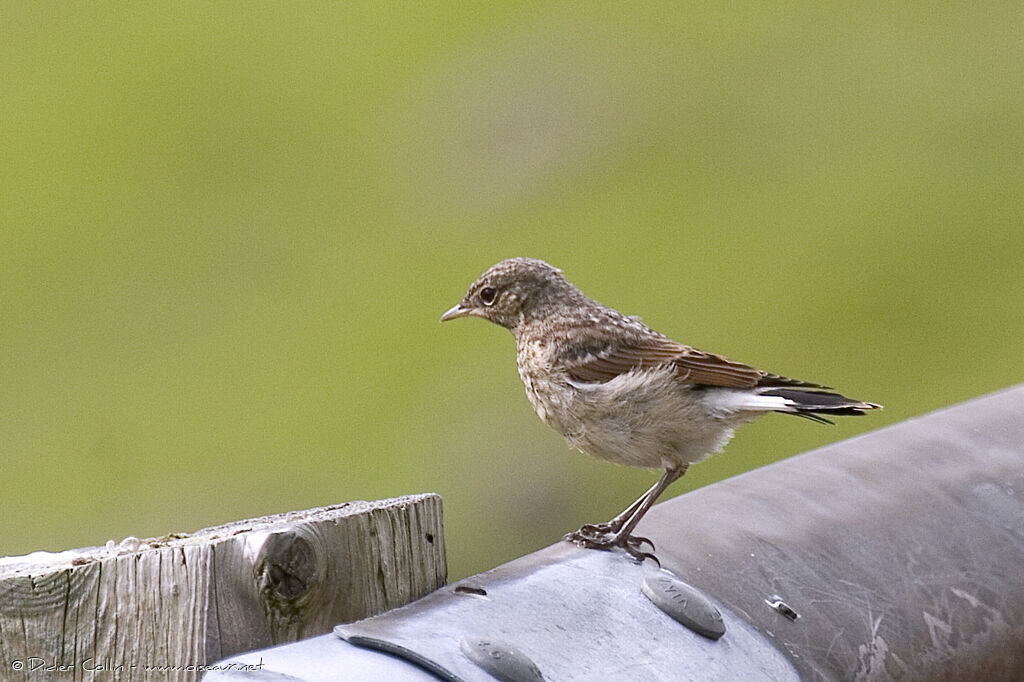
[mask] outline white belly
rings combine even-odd
[[[629,372],[603,383],[575,383],[565,377],[551,378],[550,374],[540,377],[523,375],[528,397],[541,419],[561,433],[573,447],[586,454],[622,464],[648,468],[666,468],[697,462],[721,449],[732,438],[735,427],[755,416],[726,407],[729,401],[720,399],[729,389],[708,388],[695,390],[677,382],[669,369],[653,368],[649,370]]]

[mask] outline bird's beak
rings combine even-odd
[[[443,314],[440,319],[441,322],[468,316],[472,314],[472,308],[463,307],[461,303],[455,305]]]

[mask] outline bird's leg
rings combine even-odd
[[[581,527],[578,532],[590,536],[597,536],[617,533],[626,522],[636,511],[644,501],[648,495],[652,494],[658,483],[656,483],[652,488],[647,491],[622,512],[609,521],[596,524],[586,524]]]
[[[614,538],[620,543],[631,536],[632,531],[666,489],[686,472],[688,465],[667,470],[662,477],[642,499],[643,500],[615,533]]]
[[[649,539],[631,535],[632,531],[658,498],[668,487],[685,473],[688,465],[684,465],[667,470],[660,480],[624,511],[607,523],[585,525],[578,530],[565,536],[565,539],[587,548],[610,549],[614,547],[621,547],[636,559],[641,561],[645,558],[654,558],[652,554],[639,550],[643,543],[650,544],[653,550],[653,544]]]

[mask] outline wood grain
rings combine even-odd
[[[236,522],[195,532],[142,540],[130,538],[115,545],[0,559],[0,680],[99,679],[97,669],[116,679],[197,679],[202,671],[198,668],[236,653],[326,633],[336,624],[352,621],[407,603],[445,584],[446,574],[441,499],[432,493],[373,502],[354,502]]]

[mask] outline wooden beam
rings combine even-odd
[[[433,493],[372,502],[356,502],[241,521],[199,531],[143,540],[128,538],[120,543],[56,553],[43,552],[0,559],[0,679],[40,679],[45,673],[62,672],[80,680],[94,669],[116,673],[118,679],[160,679],[160,665],[167,678],[190,679],[202,672],[202,666],[233,654],[326,633],[337,623],[353,621],[405,604],[445,584],[446,574],[441,498]]]

